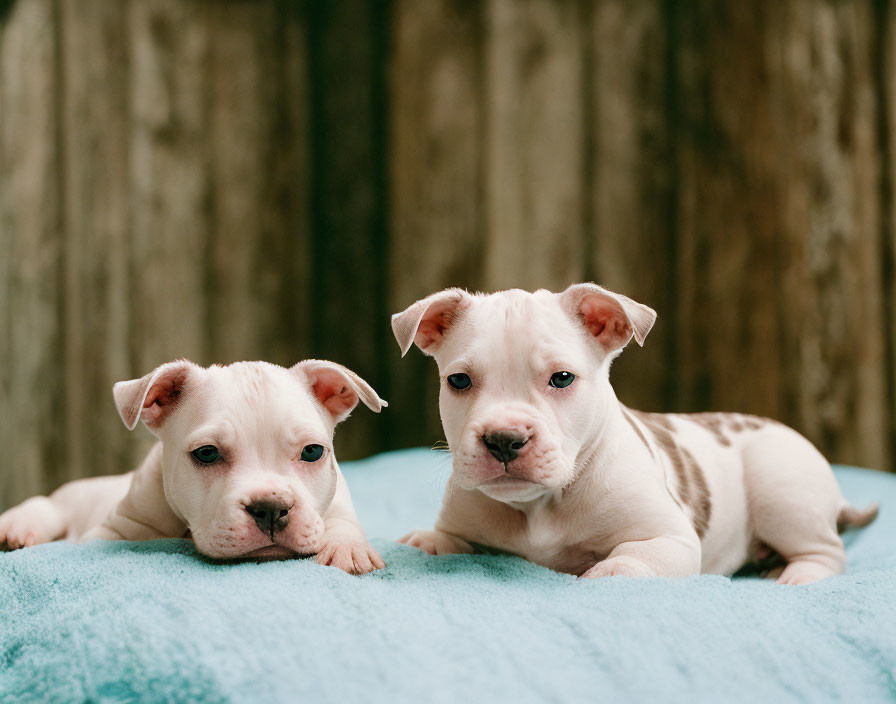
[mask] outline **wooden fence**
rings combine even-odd
[[[392,403],[381,417],[360,409],[336,435],[342,458],[439,440],[435,366],[416,351],[401,361],[389,329],[388,314],[443,286],[561,288],[574,281],[595,280],[655,307],[660,318],[644,349],[629,349],[613,368],[622,400],[645,409],[736,409],[775,416],[800,428],[834,460],[892,469],[896,460],[896,239],[893,138],[896,122],[896,9],[887,1],[762,0],[750,3],[661,0],[341,0],[332,2],[172,0],[2,0],[0,12],[0,505],[46,490],[69,478],[127,470],[151,440],[146,431],[125,432],[111,403],[111,385],[181,355],[202,363],[259,358],[286,364],[310,355],[338,360],[359,371]]]

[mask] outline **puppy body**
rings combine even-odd
[[[348,488],[332,452],[334,426],[346,417],[359,400],[378,412],[385,404],[365,382],[344,367],[330,362],[311,360],[287,369],[258,361],[205,369],[185,361],[169,363],[140,379],[115,385],[115,399],[125,425],[132,430],[141,419],[159,439],[137,471],[122,475],[70,481],[49,497],[34,497],[0,516],[0,543],[16,549],[62,538],[73,540],[109,539],[142,540],[167,537],[191,537],[201,553],[213,558],[281,558],[318,553],[318,561],[358,574],[383,566],[379,556],[368,543],[353,508]],[[209,462],[200,462],[194,454],[204,447]]]
[[[859,513],[843,500],[828,463],[809,442],[791,429],[770,420],[736,414],[652,414],[633,411],[619,403],[609,381],[609,364],[633,335],[641,344],[656,317],[651,309],[587,283],[561,293],[510,291],[476,297],[455,289],[433,295],[393,318],[393,327],[404,352],[414,342],[437,360],[442,378],[440,410],[454,465],[435,531],[416,531],[402,541],[433,553],[472,551],[474,543],[510,551],[556,570],[584,576],[683,576],[701,572],[731,574],[748,561],[774,550],[788,562],[780,581],[799,584],[842,572],[844,557],[837,524],[863,524],[874,518],[875,507]]]

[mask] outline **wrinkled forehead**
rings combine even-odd
[[[324,423],[309,391],[298,376],[286,369],[264,363],[244,362],[221,367],[210,367],[200,378],[194,393],[188,400],[190,404],[189,422],[191,426],[232,426],[234,432],[243,437],[253,436],[259,440],[295,436],[311,430],[324,431]]]
[[[510,290],[475,299],[469,309],[464,312],[446,338],[442,360],[446,362],[459,358],[468,359],[472,364],[522,367],[539,367],[546,361],[574,360],[587,353],[587,347],[581,330],[561,307],[555,294],[542,290],[532,293],[520,290]]]

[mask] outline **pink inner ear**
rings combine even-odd
[[[148,391],[143,403],[144,410],[154,405],[161,407],[168,405],[176,401],[179,394],[179,388],[171,382],[162,382],[154,385]]]
[[[358,397],[345,381],[340,374],[332,372],[321,372],[313,383],[312,390],[316,397],[333,416],[339,417],[351,411],[358,402]]]
[[[143,409],[141,413],[142,420],[151,428],[159,425],[173,408],[180,395],[184,378],[184,374],[172,376],[156,383],[149,389],[143,402]]]
[[[445,314],[441,313],[423,321],[418,328],[415,341],[421,349],[427,349],[431,345],[437,342],[444,334],[448,327]]]
[[[597,297],[587,297],[581,302],[580,309],[584,323],[588,329],[602,344],[612,348],[625,344],[631,336],[632,330],[623,311],[618,308],[615,304]]]

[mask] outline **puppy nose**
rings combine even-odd
[[[253,518],[261,531],[266,534],[273,536],[274,532],[279,531],[286,527],[289,521],[288,514],[291,507],[282,501],[264,500],[266,501],[256,501],[246,506],[245,509]]]
[[[515,432],[506,431],[486,434],[481,438],[486,447],[493,456],[500,461],[506,464],[516,459],[523,446],[528,442],[529,438],[522,434]]]

